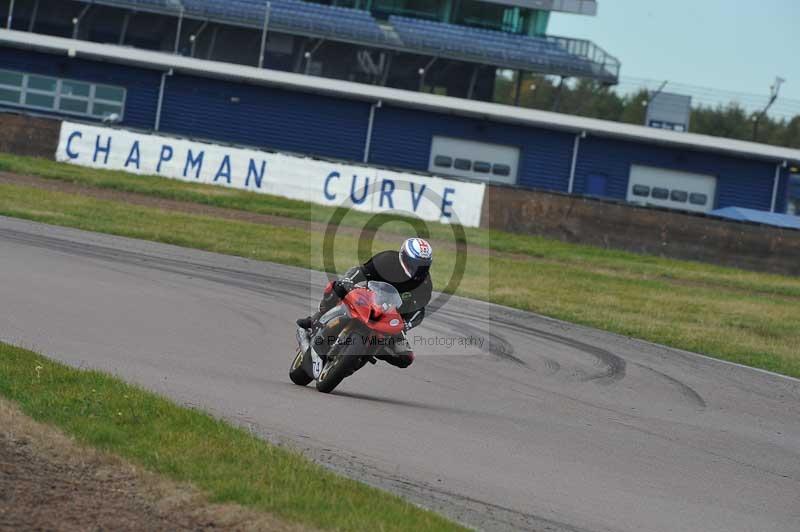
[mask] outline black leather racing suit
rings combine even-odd
[[[413,278],[409,277],[401,267],[398,251],[384,251],[377,254],[362,265],[350,269],[338,280],[330,283],[320,304],[318,317],[337,305],[353,285],[365,281],[379,281],[389,283],[397,289],[403,301],[402,305],[398,310],[406,323],[406,330],[418,326],[424,319],[426,305],[430,302],[432,291],[432,284],[429,273]],[[383,353],[375,357],[398,367],[406,368],[414,361],[414,355],[403,333],[394,340],[391,347],[387,346]]]

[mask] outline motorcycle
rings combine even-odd
[[[330,393],[345,379],[369,363],[375,364],[377,354],[388,345],[404,330],[405,324],[398,310],[402,305],[402,298],[392,285],[384,282],[370,281],[355,286],[340,303],[322,316],[316,329],[308,330],[298,327],[296,333],[298,348],[289,373],[291,381],[300,386],[305,386],[315,380],[317,390],[323,393]]]

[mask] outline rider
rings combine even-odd
[[[404,302],[398,310],[405,320],[405,331],[386,347],[384,353],[375,357],[401,368],[405,368],[411,365],[415,358],[405,336],[405,332],[419,325],[423,320],[425,313],[425,307],[431,299],[432,285],[429,272],[432,262],[432,247],[426,240],[419,238],[410,238],[405,241],[399,251],[384,251],[377,254],[362,265],[350,269],[339,279],[329,283],[325,290],[318,312],[311,316],[297,320],[297,325],[305,329],[314,329],[323,315],[339,303],[356,284],[366,281],[379,281],[394,285]]]

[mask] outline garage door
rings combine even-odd
[[[507,146],[448,137],[434,136],[432,142],[429,171],[434,174],[469,178],[489,182],[496,182],[510,184],[516,183],[520,156],[519,147]]]
[[[631,167],[627,199],[630,202],[701,212],[707,212],[714,209],[717,183],[717,177],[709,175],[675,171],[667,169],[637,165]]]

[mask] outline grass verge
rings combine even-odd
[[[235,503],[298,523],[322,529],[375,531],[380,530],[463,530],[458,526],[431,512],[417,508],[397,497],[336,475],[292,452],[266,443],[255,436],[201,412],[178,406],[163,398],[100,372],[74,369],[26,350],[0,343],[0,394],[18,404],[24,413],[37,421],[54,425],[83,443],[117,455],[154,472],[180,482],[188,482],[206,493],[211,503]]]
[[[464,279],[457,294],[482,299],[785,374],[800,378],[800,321],[797,310],[800,300],[800,279],[571,244],[538,237],[467,228],[466,236],[471,252]],[[140,238],[310,268],[323,269],[318,252],[322,235],[301,225],[290,227],[221,219],[25,187],[0,184],[0,214],[89,230]],[[173,199],[307,221],[326,221],[333,210],[275,197],[153,177],[138,177],[123,173],[95,170],[30,158],[0,155],[0,169],[157,198]],[[451,242],[439,248],[433,273],[436,286],[443,287],[456,262]],[[337,266],[343,271],[361,256],[352,236],[343,236],[335,247]],[[396,247],[398,240],[390,235],[408,230],[398,223],[379,234],[373,249]],[[449,227],[429,223],[435,244],[453,239]],[[366,216],[356,213],[345,218],[344,225],[362,226]]]

